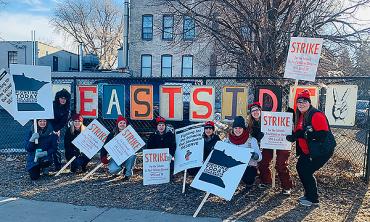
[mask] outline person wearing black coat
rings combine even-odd
[[[39,119],[35,122],[37,122],[37,132],[34,132],[33,127],[32,128],[27,135],[26,141],[25,148],[27,152],[26,165],[26,169],[29,173],[31,180],[36,180],[40,178],[41,172],[45,175],[50,174],[48,169],[51,164],[52,159],[52,155],[56,152],[57,142],[57,136],[53,133],[51,125],[46,119]],[[38,140],[37,143],[34,141]]]
[[[205,161],[206,160],[208,156],[214,148],[214,147],[217,142],[217,141],[221,141],[220,137],[219,136],[215,134],[215,125],[213,121],[207,121],[204,125],[204,130],[203,134],[204,142],[204,146],[203,161]],[[200,167],[195,167],[197,168],[192,168],[187,170],[187,172],[191,175],[195,176],[198,172],[200,169]]]
[[[86,155],[80,152],[80,150],[71,142],[86,128],[83,124],[83,118],[80,114],[76,114],[72,116],[72,120],[73,122],[71,126],[66,130],[64,137],[64,143],[65,157],[67,161],[68,161],[74,157],[76,157],[76,159],[72,161],[71,166],[71,172],[77,172],[79,168],[80,170],[81,168],[82,172],[86,172],[86,167],[88,163],[90,160]]]
[[[54,118],[51,122],[53,129],[54,133],[60,138],[61,134],[61,130],[67,125],[69,117],[70,111],[70,103],[71,95],[66,89],[62,89],[56,93],[53,103]],[[61,159],[61,154],[59,150],[57,150],[53,156],[53,160],[55,168],[56,171],[60,170],[61,166],[62,166]],[[59,144],[59,140],[58,138],[58,142]]]
[[[166,121],[162,116],[161,118],[160,116],[156,118],[157,127],[156,131],[152,134],[150,136],[147,142],[147,149],[168,148],[169,148],[169,152],[171,156],[175,156],[176,144],[175,136],[166,126]]]
[[[156,125],[157,123],[156,131],[149,136],[146,146],[146,149],[168,148],[169,148],[169,152],[172,157],[172,159],[170,165],[170,174],[174,173],[173,172],[174,166],[174,157],[176,149],[176,141],[174,133],[171,132],[166,125],[166,121],[163,117],[159,116],[156,119]]]

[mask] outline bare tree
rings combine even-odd
[[[81,42],[85,45],[84,49],[85,53],[92,53],[98,56],[100,63],[100,69],[111,69],[117,60],[117,50],[122,44],[123,15],[120,9],[120,6],[115,4],[113,0],[106,0],[102,1],[98,0],[63,0],[57,4],[51,22],[58,31],[61,31],[72,37],[77,42]]]
[[[214,42],[214,49],[218,56],[217,61],[224,64],[235,64],[242,75],[258,76],[271,75],[282,75],[287,55],[291,36],[311,37],[324,38],[325,42],[322,54],[323,59],[331,59],[342,46],[356,47],[367,38],[367,33],[370,29],[369,25],[359,25],[359,19],[355,17],[355,13],[362,7],[370,7],[370,0],[353,0],[349,1],[335,0],[268,0],[264,1],[252,0],[161,0],[159,4],[163,4],[170,8],[177,16],[190,15],[195,19],[200,32],[208,32],[209,42]],[[326,74],[321,71],[321,75]]]

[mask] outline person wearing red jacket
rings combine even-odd
[[[288,167],[288,161],[290,154],[290,150],[277,150],[276,161],[275,169],[276,169],[282,188],[282,193],[285,195],[290,195],[293,184],[290,175]],[[262,149],[262,159],[258,165],[260,181],[259,188],[267,188],[272,184],[272,180],[270,168],[270,164],[273,157],[273,150],[269,149]],[[261,105],[259,102],[255,102],[249,105],[249,113],[250,111],[249,120],[249,124],[251,127],[251,136],[257,139],[259,144],[264,135],[261,131]]]
[[[297,95],[297,105],[295,127],[293,134],[286,137],[287,140],[291,142],[296,142],[296,148],[297,156],[299,156],[296,168],[301,182],[302,182],[305,194],[299,200],[300,204],[306,206],[318,205],[319,201],[316,180],[314,174],[316,171],[323,167],[333,154],[334,148],[329,150],[322,155],[313,157],[310,152],[308,144],[309,142],[314,141],[324,142],[328,136],[330,128],[325,114],[313,107],[311,104],[310,94],[308,90],[305,90]]]

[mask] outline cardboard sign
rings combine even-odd
[[[191,98],[190,102],[189,119],[190,121],[203,122],[205,121],[212,120],[214,116],[215,93],[214,87],[212,86],[195,86],[191,88]]]
[[[68,91],[71,95],[72,94],[71,91],[71,85],[69,84],[52,84],[52,90],[53,98],[55,98],[56,93],[64,89]]]
[[[286,140],[286,136],[292,134],[293,124],[293,114],[286,112],[270,112],[262,111],[261,116],[261,130],[264,134],[264,136],[261,140],[261,145],[260,143],[261,148],[266,149],[287,150],[291,150],[291,143]]]
[[[112,157],[115,162],[119,165],[120,165],[129,158],[129,157],[133,155],[141,148],[146,144],[132,127],[131,125],[127,126],[123,131],[118,134],[111,140],[106,144],[103,146]]]
[[[255,97],[255,101],[256,99],[260,102],[262,110],[263,111],[269,111],[274,112],[281,111],[282,105],[282,88],[278,86],[269,86],[265,85],[267,86],[256,86]]]
[[[13,116],[15,120],[20,119],[25,120],[42,118],[45,119],[54,119],[53,106],[53,102],[51,78],[51,70],[49,66],[36,66],[28,65],[10,64],[10,72],[12,76],[13,82],[12,90],[13,106]]]
[[[218,141],[215,146],[213,151],[212,151],[203,165],[194,179],[191,185],[193,187],[216,195],[226,199],[230,201],[245,171],[251,156],[252,149],[245,148],[241,148],[235,145],[224,142]]]
[[[96,120],[93,120],[86,128],[86,129],[79,134],[72,142],[74,145],[90,159],[102,148],[106,139],[109,134],[109,131],[102,125]]]
[[[12,76],[4,69],[1,69],[0,72],[0,105],[11,115],[13,115],[13,101],[12,94],[13,80]]]
[[[248,88],[246,87],[230,86],[225,86],[223,87],[222,98],[222,120],[231,121],[237,116],[243,116],[245,119],[247,116],[247,108],[248,92]]]
[[[357,85],[329,85],[326,92],[325,113],[330,125],[343,126],[354,126],[355,122],[356,108],[357,95],[358,87]]]
[[[169,183],[170,179],[170,161],[166,160],[169,155],[169,150],[168,148],[164,148],[162,149],[144,149],[143,152],[143,184],[145,185],[158,184]]]
[[[98,116],[98,95],[97,86],[83,86],[81,85],[77,87],[77,113],[81,114],[83,117],[88,118],[97,118]]]
[[[319,99],[319,95],[318,88],[314,86],[297,86],[296,91],[296,93],[293,100],[293,86],[290,87],[289,102],[289,107],[293,107],[295,111],[297,107],[297,106],[296,102],[298,94],[302,92],[302,91],[306,89],[309,90],[310,94],[311,104],[313,107],[318,108]]]
[[[125,86],[123,85],[103,85],[103,89],[102,108],[102,115],[104,119],[116,119],[120,115],[125,116]]]
[[[161,116],[168,120],[173,120],[182,121],[183,119],[183,90],[182,86],[175,86],[161,85],[160,88],[160,104],[159,108],[160,112],[160,116]]]
[[[203,128],[203,124],[196,124],[185,127],[176,130],[176,147],[174,167],[174,174],[191,168],[198,167],[202,166],[203,162],[204,144],[204,140],[202,136],[204,130]]]
[[[290,78],[300,80],[315,81],[316,73],[319,62],[322,47],[323,43],[323,39],[321,38],[291,37],[286,65],[285,67],[284,78]]]
[[[153,118],[153,86],[151,85],[131,85],[130,88],[130,118],[133,120],[152,120]]]

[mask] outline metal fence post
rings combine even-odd
[[[367,184],[369,184],[370,180],[370,110],[368,110],[367,113],[368,114],[367,117],[367,146],[366,157],[365,174],[365,178],[364,178]]]

